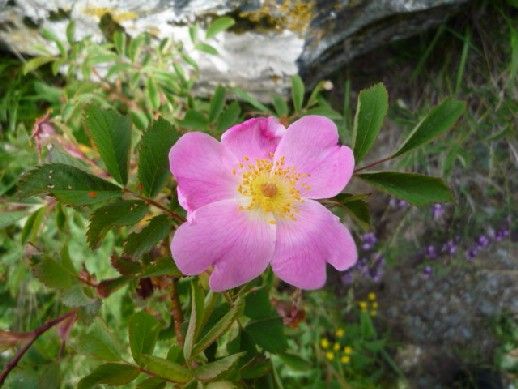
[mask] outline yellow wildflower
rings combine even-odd
[[[370,292],[368,295],[368,299],[371,301],[375,301],[377,298],[376,293],[374,292]]]
[[[327,349],[329,346],[329,342],[327,338],[322,338],[320,343],[322,348],[325,349]]]
[[[341,347],[341,346],[337,341],[334,345],[333,350],[335,351],[339,351]]]
[[[344,364],[348,364],[350,361],[350,356],[348,355],[343,355],[340,360],[341,363]]]
[[[352,355],[352,348],[349,346],[345,346],[343,350],[344,354],[350,355],[351,353]]]
[[[329,361],[333,361],[334,359],[334,353],[330,351],[329,350],[326,354],[326,359]]]
[[[360,300],[359,305],[361,311],[366,311],[367,309],[367,302],[365,301],[361,301]]]
[[[335,333],[336,337],[340,339],[341,338],[343,338],[345,334],[345,330],[342,328],[338,328]]]

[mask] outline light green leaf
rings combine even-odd
[[[35,239],[38,233],[46,211],[46,207],[44,206],[33,212],[27,220],[22,230],[21,239],[23,245],[29,241],[31,241]]]
[[[357,108],[354,120],[353,127],[352,142],[356,164],[365,156],[372,146],[379,133],[388,110],[388,93],[383,83],[378,83],[371,87],[361,91],[358,97]]]
[[[204,296],[203,291],[199,285],[198,286],[197,280],[193,279],[191,282],[191,314],[184,342],[183,353],[185,360],[190,360],[192,355],[192,351],[193,345],[196,340],[196,336],[199,332],[199,327],[203,320]]]
[[[148,209],[147,205],[143,202],[134,200],[130,201],[119,200],[115,202],[97,209],[95,211],[92,215],[86,236],[89,244],[92,249],[96,248],[108,231],[114,228],[124,226],[133,226],[144,217]]]
[[[56,58],[51,56],[39,56],[31,59],[25,62],[23,65],[22,71],[23,75],[25,75],[31,72],[52,61],[56,61]]]
[[[375,172],[371,173],[366,173],[358,175],[358,177],[379,189],[396,197],[407,201],[415,205],[420,206],[438,202],[451,202],[453,197],[451,192],[441,179],[412,173],[388,172]]]
[[[78,389],[87,389],[101,384],[115,386],[126,385],[135,380],[140,373],[138,369],[132,365],[115,363],[108,363],[99,366],[92,371],[89,375],[80,380],[77,386]]]
[[[215,90],[210,102],[209,113],[209,122],[213,122],[217,120],[222,111],[225,104],[225,98],[226,90],[223,86],[218,85]]]
[[[305,90],[304,84],[301,78],[297,75],[293,75],[291,78],[291,84],[292,88],[291,90],[293,105],[295,112],[300,113],[302,109],[303,101]]]
[[[451,128],[463,114],[466,107],[464,102],[452,98],[448,98],[430,111],[412,131],[403,144],[391,157],[395,157],[424,144]]]
[[[28,211],[26,210],[22,210],[24,211],[4,211],[0,212],[0,228],[4,228],[9,226],[13,224],[22,219],[28,215]]]
[[[282,97],[278,95],[274,95],[272,99],[272,102],[274,106],[277,116],[281,117],[288,116],[289,114],[289,109],[287,104],[283,97]]]
[[[180,126],[188,129],[199,130],[205,130],[208,125],[208,121],[206,117],[201,113],[197,111],[193,110],[188,110],[185,115],[184,119],[180,121]]]
[[[128,334],[130,347],[134,360],[138,362],[142,354],[152,354],[158,335],[160,329],[160,325],[157,319],[144,311],[142,311],[132,315],[128,322]]]
[[[208,347],[229,329],[232,324],[238,317],[244,303],[238,298],[230,309],[205,335],[201,340],[197,342],[193,348],[192,355],[195,356],[204,350]]]
[[[63,259],[59,260],[55,259],[46,258],[39,262],[34,269],[35,276],[44,284],[49,288],[64,289],[71,287],[78,282],[77,274],[74,269],[69,266]]]
[[[139,363],[142,367],[149,371],[154,375],[165,379],[171,381],[179,383],[184,383],[189,382],[192,378],[192,373],[186,368],[182,366],[164,359],[150,355],[141,355]]]
[[[231,369],[237,362],[244,352],[232,355],[231,355],[207,364],[200,366],[195,369],[194,374],[197,379],[201,381],[211,381],[217,378],[217,377]]]
[[[229,17],[221,17],[216,19],[211,23],[207,29],[206,34],[206,39],[210,39],[212,38],[219,33],[233,26],[235,23],[234,19],[233,19]]]
[[[195,44],[195,48],[198,50],[210,55],[218,55],[218,53],[217,49],[210,45],[206,43],[202,42]]]
[[[38,195],[51,194],[64,203],[71,205],[89,205],[101,202],[117,197],[121,196],[121,191],[119,187],[95,176],[89,174],[78,168],[59,163],[42,165],[26,173],[22,176],[18,185],[18,196],[23,198]]]
[[[164,239],[170,234],[172,226],[170,219],[165,215],[158,215],[151,220],[148,225],[143,228],[140,232],[135,232],[129,235],[124,246],[124,253],[137,258],[148,252],[155,247],[158,243]]]
[[[169,163],[168,154],[171,147],[178,139],[179,135],[171,123],[163,119],[161,119],[152,123],[151,128],[144,133],[140,142],[139,152],[138,176],[143,188],[144,192],[147,196],[154,197],[161,189],[169,175]]]
[[[271,113],[271,112],[268,107],[267,107],[250,94],[239,88],[234,88],[233,91],[236,95],[239,98],[247,103],[251,105],[255,108],[264,113]]]
[[[152,110],[155,111],[159,109],[160,105],[160,97],[158,89],[156,83],[151,77],[147,79],[146,84],[146,89],[147,101]]]
[[[151,377],[141,382],[137,385],[137,389],[164,389],[166,386],[167,382],[160,378],[156,377]]]
[[[118,182],[125,185],[128,179],[128,169],[129,153],[131,145],[131,138],[132,134],[130,118],[122,115],[112,109],[104,109],[95,105],[91,105],[85,108],[85,123],[102,159],[105,164],[108,171],[113,177]]]
[[[279,354],[278,357],[283,361],[285,365],[296,371],[305,372],[309,371],[312,367],[310,363],[304,359],[297,355],[285,353],[283,354]]]
[[[76,349],[79,353],[89,355],[95,359],[116,362],[121,360],[120,346],[117,343],[112,336],[104,323],[97,317],[87,332],[80,335],[77,341]]]

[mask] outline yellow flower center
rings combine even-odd
[[[244,157],[243,161],[233,171],[234,175],[241,174],[241,181],[237,190],[246,200],[242,208],[248,210],[258,210],[268,214],[272,214],[274,218],[295,219],[296,209],[296,204],[302,200],[300,192],[298,188],[300,187],[309,189],[309,186],[301,181],[308,174],[300,173],[293,167],[286,166],[284,156],[275,162],[270,159],[258,159],[253,162],[249,162],[249,157]],[[275,223],[275,220],[270,220],[271,223]]]

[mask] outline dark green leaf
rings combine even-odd
[[[274,106],[277,116],[281,117],[288,116],[289,114],[289,109],[287,104],[283,97],[282,97],[278,95],[274,95],[272,99],[272,102]]]
[[[287,347],[287,340],[284,333],[284,327],[282,321],[279,317],[273,317],[271,318],[258,320],[250,323],[243,329],[253,340],[257,345],[263,348],[263,349],[272,353],[282,353]]]
[[[148,209],[147,205],[143,202],[134,200],[130,201],[120,200],[111,204],[98,208],[92,215],[87,233],[87,239],[90,247],[95,248],[110,229],[117,227],[126,226],[130,226],[134,225],[145,216]]]
[[[203,291],[198,284],[197,280],[193,279],[191,282],[191,314],[184,342],[183,353],[185,360],[190,360],[192,353],[193,344],[196,340],[196,336],[199,332],[199,327],[203,320],[204,296]]]
[[[158,320],[149,314],[143,311],[141,311],[132,315],[128,322],[128,334],[130,347],[134,360],[138,362],[142,354],[152,354],[158,335],[160,328]]]
[[[424,144],[451,128],[463,114],[465,110],[465,103],[461,101],[452,98],[448,98],[432,109],[424,119],[413,129],[411,133],[403,143],[399,150],[394,153],[392,157],[395,157]]]
[[[229,17],[221,17],[216,19],[211,23],[207,29],[206,34],[206,38],[209,39],[213,38],[214,36],[223,31],[233,26],[235,23],[234,19],[233,19]]]
[[[71,205],[89,205],[105,201],[120,196],[121,192],[120,188],[106,181],[91,175],[75,167],[63,164],[58,163],[43,165],[24,174],[18,184],[18,196],[23,198],[36,195],[51,194],[64,203]]]
[[[205,130],[208,125],[208,121],[206,117],[201,113],[194,110],[190,110],[186,112],[184,119],[180,121],[180,126],[188,129],[199,130]]]
[[[157,259],[145,268],[141,275],[143,277],[151,277],[162,276],[166,275],[169,276],[180,277],[183,275],[178,269],[175,264],[173,260],[170,256],[164,256]]]
[[[238,102],[234,101],[226,107],[219,117],[217,123],[217,128],[218,134],[229,128],[237,122],[239,118],[240,112],[241,114],[241,109]]]
[[[63,260],[58,260],[45,258],[35,267],[34,272],[36,277],[49,288],[64,289],[71,287],[78,282],[75,270],[70,268]]]
[[[189,382],[192,378],[192,373],[186,368],[182,366],[169,361],[165,359],[160,358],[150,355],[141,355],[140,359],[139,364],[154,375],[174,382],[183,383]]]
[[[352,141],[356,163],[358,163],[367,153],[372,146],[379,133],[388,110],[388,94],[386,88],[381,82],[369,88],[361,91],[358,98],[356,114],[354,119]]]
[[[357,198],[353,195],[343,193],[336,197],[336,200],[340,202],[342,206],[349,215],[364,229],[369,229],[370,225],[370,214],[368,204],[365,200],[361,198]]]
[[[171,220],[165,215],[158,215],[151,220],[148,225],[143,228],[140,232],[135,232],[129,235],[124,247],[124,254],[135,257],[139,257],[148,252],[160,242],[168,236],[171,231]]]
[[[137,389],[164,389],[167,383],[167,381],[157,377],[151,377],[141,382],[137,385]]]
[[[425,205],[437,202],[451,202],[453,197],[451,192],[441,179],[412,173],[388,172],[374,172],[372,173],[359,174],[359,177],[375,187],[396,197],[407,201],[418,206]]]
[[[222,317],[205,335],[199,342],[197,342],[193,348],[192,355],[195,356],[204,350],[209,346],[228,330],[232,324],[237,318],[241,310],[243,303],[241,300],[237,299],[234,303],[234,305],[230,308],[229,312]]]
[[[293,105],[295,112],[300,113],[302,109],[303,101],[305,90],[304,84],[301,78],[297,75],[293,75],[291,78],[291,84],[292,88],[291,90]]]
[[[280,354],[278,355],[281,360],[288,366],[295,371],[306,372],[310,370],[312,366],[309,362],[299,356],[285,353],[286,354]]]
[[[225,103],[225,98],[226,90],[223,86],[218,85],[215,90],[210,102],[209,113],[209,122],[214,122],[218,118],[222,111]]]
[[[217,377],[231,369],[237,362],[243,353],[239,353],[237,354],[231,355],[213,362],[200,366],[195,369],[194,374],[197,379],[201,381],[210,381],[216,379]]]
[[[255,108],[264,113],[271,113],[271,111],[265,105],[260,102],[254,97],[240,88],[234,88],[233,91],[236,95],[239,98],[247,103],[251,105]]]
[[[89,355],[96,359],[116,362],[121,360],[120,346],[115,341],[104,323],[98,318],[97,318],[86,333],[81,334],[78,339],[76,348],[79,353]]]
[[[144,193],[148,196],[153,197],[160,191],[166,180],[169,174],[169,165],[168,154],[171,147],[178,139],[178,133],[170,122],[162,119],[154,122],[149,130],[144,133],[140,142],[139,151],[139,155],[138,176],[143,188]]]
[[[85,110],[85,123],[104,163],[108,171],[116,181],[122,184],[126,184],[128,179],[128,169],[129,153],[131,145],[131,121],[129,117],[120,115],[118,112],[112,109],[104,109],[98,106],[90,105]]]
[[[272,306],[268,296],[268,292],[266,288],[259,288],[261,289],[252,292],[247,295],[245,299],[245,305],[244,314],[248,317],[252,319],[260,319],[269,318],[277,316],[276,312]]]
[[[261,377],[267,374],[271,370],[272,366],[271,360],[267,359],[263,356],[260,355],[253,358],[240,369],[240,377],[243,379],[252,379]]]
[[[86,389],[101,384],[116,386],[125,385],[133,381],[140,373],[138,369],[133,366],[127,364],[110,363],[101,365],[96,368],[87,376],[80,380],[77,386],[78,389]]]

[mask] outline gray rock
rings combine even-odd
[[[108,12],[131,36],[147,31],[159,37],[171,37],[184,42],[187,48],[191,48],[186,23],[196,20],[205,25],[216,15],[231,14],[239,19],[235,29],[219,35],[214,43],[220,54],[217,58],[193,52],[193,56],[200,63],[202,78],[199,86],[202,91],[216,83],[238,85],[264,99],[274,92],[282,93],[288,89],[290,75],[300,72],[312,85],[354,58],[389,42],[416,34],[442,21],[469,0],[318,0],[314,1],[296,0],[247,0],[243,1],[221,0],[0,0],[0,42],[14,52],[32,55],[46,53],[50,49],[39,33],[42,27],[64,39],[68,19],[73,19],[81,36],[90,35],[99,41],[102,35],[98,25],[101,16]]]

